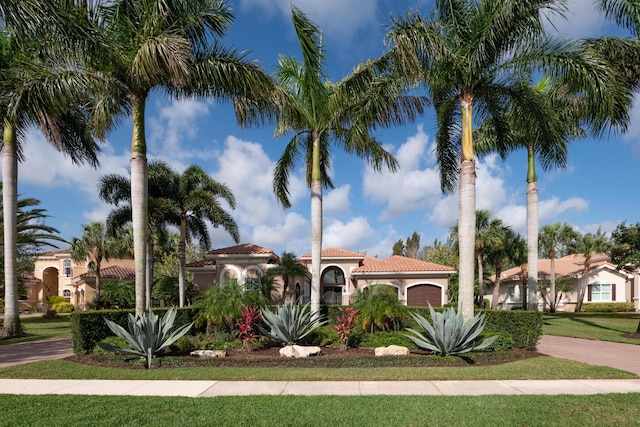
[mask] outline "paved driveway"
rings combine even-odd
[[[608,366],[634,373],[640,376],[640,345],[626,344],[584,339],[563,337],[547,335],[543,335],[538,342],[537,349],[540,353],[555,357],[569,359],[593,365]]]
[[[42,360],[53,359],[59,359],[71,356],[73,355],[71,338],[64,338],[60,339],[54,339],[39,341],[27,342],[0,346],[0,368]]]

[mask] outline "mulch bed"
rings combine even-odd
[[[279,347],[248,351],[240,350],[228,350],[228,356],[224,358],[204,359],[186,355],[177,355],[169,353],[154,360],[157,368],[198,367],[253,367],[284,368],[301,367],[308,368],[371,367],[421,367],[444,366],[454,367],[461,366],[485,366],[505,363],[540,356],[538,352],[519,349],[500,352],[482,352],[467,354],[463,356],[451,356],[445,357],[437,356],[423,350],[411,350],[410,356],[392,357],[375,357],[373,348],[351,348],[344,350],[339,347],[322,347],[322,355],[298,359],[279,356]],[[143,365],[139,357],[128,355],[105,355],[89,354],[81,357],[71,356],[67,360],[94,366],[115,367],[126,369],[142,369]]]

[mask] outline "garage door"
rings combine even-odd
[[[418,285],[408,288],[407,303],[408,306],[428,306],[428,302],[434,307],[442,307],[441,288],[437,286],[424,284],[426,285]]]

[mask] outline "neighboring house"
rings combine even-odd
[[[611,263],[609,257],[605,254],[594,254],[591,259],[591,265],[587,280],[587,290],[583,303],[590,302],[633,302],[637,310],[640,309],[638,298],[640,294],[640,275],[630,273],[616,269],[616,265]],[[555,260],[555,267],[556,279],[560,279],[572,289],[563,294],[558,304],[558,311],[574,311],[577,301],[579,287],[583,280],[585,256],[576,254],[572,254]],[[504,271],[501,275],[502,281],[498,298],[498,308],[507,310],[522,305],[522,280],[520,266]],[[548,288],[550,273],[550,259],[539,259],[538,264],[538,280]],[[539,296],[538,309],[545,309],[543,299]],[[495,275],[488,279],[494,283]]]
[[[397,289],[399,300],[408,305],[415,306],[425,306],[429,303],[436,308],[447,303],[449,277],[456,272],[454,268],[399,256],[394,256],[384,259],[378,259],[364,254],[336,248],[322,250],[321,261],[321,304],[349,304],[352,297],[358,290],[372,284],[384,284]],[[209,251],[204,259],[187,265],[187,269],[194,274],[194,281],[199,292],[203,292],[213,283],[223,283],[229,280],[235,280],[242,284],[250,280],[256,280],[270,268],[277,265],[278,257],[272,250],[251,244],[244,244],[235,246]],[[310,298],[310,281],[304,278],[294,278],[285,296],[286,300],[308,302]],[[282,281],[278,277],[275,282],[276,288],[272,300],[277,301],[282,290]],[[311,254],[305,254],[299,258],[299,262],[311,269]]]
[[[34,271],[25,282],[27,290],[27,300],[20,302],[33,308],[42,309],[45,305],[48,298],[55,295],[64,297],[67,301],[73,304],[76,309],[82,310],[95,299],[95,276],[87,267],[88,261],[77,263],[71,259],[70,248],[43,253],[36,257]],[[109,281],[134,280],[134,263],[132,259],[103,259],[101,266],[101,279],[103,284]]]

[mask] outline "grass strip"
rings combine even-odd
[[[42,315],[22,316],[20,320],[25,333],[30,335],[24,337],[0,340],[0,346],[5,345],[54,338],[71,338],[70,321],[70,317],[66,314],[62,314],[55,317],[48,318]]]
[[[0,378],[80,379],[143,380],[254,380],[270,381],[275,380],[297,381],[301,380],[314,381],[342,380],[346,381],[385,380],[496,380],[519,379],[614,379],[637,378],[634,374],[608,367],[594,366],[573,361],[542,356],[501,364],[485,366],[451,367],[371,367],[349,368],[269,368],[251,367],[247,368],[227,367],[202,367],[146,369],[126,369],[83,365],[65,360],[42,361],[0,369]]]
[[[640,340],[623,336],[624,334],[636,332],[640,318],[640,314],[604,313],[545,313],[543,321],[543,334],[570,337],[616,342],[640,345]]]
[[[614,425],[619,426],[636,426],[640,417],[640,394],[609,394],[581,396],[304,396],[261,396],[204,398],[47,395],[37,396],[0,395],[0,426],[28,425],[33,426],[156,426],[197,425],[224,426],[289,426],[348,425],[369,426],[392,425],[414,426],[437,425],[476,426],[565,426],[569,425],[592,426]]]

